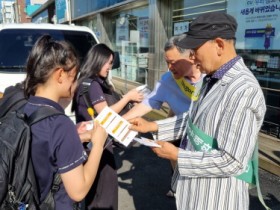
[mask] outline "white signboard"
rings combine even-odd
[[[149,21],[148,17],[139,17],[138,20],[138,29],[140,32],[140,46],[144,47],[148,47],[149,45]],[[133,41],[132,39],[131,41]]]
[[[129,41],[129,25],[128,21],[126,17],[121,17],[117,19],[116,26],[116,44],[117,46],[121,46],[122,41]]]
[[[180,22],[174,23],[174,29],[173,27],[174,35],[178,35],[183,33],[188,32],[189,28],[189,22],[187,21],[185,22]]]

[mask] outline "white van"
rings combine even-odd
[[[20,23],[22,24],[0,24],[0,99],[6,87],[13,85],[24,80],[25,76],[25,67],[27,58],[30,51],[32,47],[36,41],[39,37],[45,34],[51,35],[54,39],[59,40],[65,40],[71,43],[76,49],[81,57],[81,61],[82,61],[89,49],[98,42],[98,40],[94,33],[88,28],[83,26],[79,26],[58,24],[54,25],[50,24]],[[73,121],[74,115],[70,111],[70,104],[66,109],[66,114],[70,116]]]

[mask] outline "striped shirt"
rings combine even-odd
[[[246,168],[247,164],[251,158],[255,147],[259,131],[262,124],[266,109],[265,100],[261,89],[258,82],[250,71],[245,65],[241,57],[235,63],[212,87],[204,97],[203,91],[207,90],[202,88],[201,97],[195,102],[189,114],[188,113],[164,120],[158,121],[158,139],[166,141],[185,137],[185,127],[187,119],[191,118],[193,123],[208,135],[216,139],[218,143],[218,150],[213,150],[207,153],[195,151],[191,143],[187,140],[185,147],[179,149],[177,166],[172,179],[177,181],[176,190],[176,204],[178,210],[184,210],[188,209],[193,210],[244,210],[249,209],[249,203],[248,184],[234,177],[242,173]]]

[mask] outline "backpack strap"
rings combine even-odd
[[[29,126],[30,126],[42,120],[51,116],[59,115],[63,115],[65,114],[61,112],[56,109],[51,107],[44,106],[42,107],[41,107],[30,115],[27,119],[27,122]],[[53,180],[51,188],[46,197],[42,203],[40,207],[42,209],[54,209],[54,195],[59,189],[61,182],[61,176],[57,173],[55,173],[55,176]]]
[[[49,209],[55,209],[54,193],[55,194],[60,189],[60,185],[62,181],[61,178],[60,174],[57,173],[56,172],[50,189],[47,195],[40,205],[40,209],[44,210]]]
[[[65,115],[65,114],[61,112],[54,108],[45,106],[43,106],[41,107],[30,115],[27,119],[27,122],[29,125],[30,126],[42,120],[51,116],[58,115]]]
[[[86,79],[82,82],[82,90],[80,94],[78,95],[82,96],[85,102],[87,107],[89,108],[93,108],[92,107],[91,101],[88,93],[89,92],[89,88],[93,80],[93,79],[88,78]]]
[[[52,193],[56,193],[59,189],[60,183],[62,182],[61,177],[56,171],[55,175],[52,185],[51,189]]]

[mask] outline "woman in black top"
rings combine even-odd
[[[77,123],[83,121],[91,120],[91,116],[87,113],[87,105],[82,93],[83,89],[82,82],[86,80],[90,83],[88,90],[88,96],[90,103],[96,114],[100,113],[107,105],[116,112],[120,113],[129,102],[139,102],[143,99],[143,95],[135,89],[131,90],[121,98],[116,98],[113,88],[106,80],[110,70],[111,70],[114,58],[114,53],[106,44],[97,44],[90,49],[82,66],[76,94],[73,103],[73,107],[75,111]],[[97,177],[91,190],[86,197],[85,204],[86,202],[86,209],[108,209],[117,210],[118,206],[118,186],[116,168],[113,151],[112,143],[109,143],[106,147],[103,153]]]
[[[104,144],[107,137],[105,130],[96,122],[90,140],[95,146],[87,156],[84,150],[75,125],[67,116],[62,114],[49,117],[42,120],[36,123],[31,126],[32,137],[31,156],[37,182],[40,194],[40,201],[43,202],[51,188],[53,181],[54,175],[58,173],[62,181],[58,190],[54,195],[55,206],[55,210],[67,210],[72,209],[73,204],[82,200],[87,194],[95,179]],[[39,38],[33,47],[29,55],[27,62],[27,75],[24,84],[24,91],[29,100],[24,108],[25,115],[29,116],[42,107],[47,107],[51,109],[55,109],[64,114],[63,107],[60,106],[59,101],[64,98],[71,98],[72,94],[75,90],[79,68],[79,59],[74,49],[66,42],[53,40],[48,34]]]

